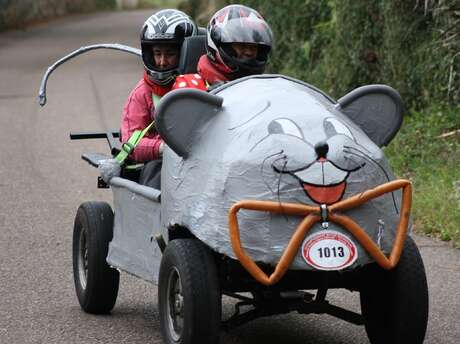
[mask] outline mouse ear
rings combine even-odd
[[[196,140],[202,136],[205,129],[205,125],[218,113],[222,106],[223,98],[206,92],[194,89],[177,89],[169,93],[163,97],[158,105],[155,119],[156,123],[156,128],[160,135],[168,146],[177,154],[183,158],[187,158]]]
[[[339,99],[336,108],[347,115],[351,119],[365,132],[370,139],[380,147],[388,145],[399,130],[402,124],[404,109],[401,97],[397,91],[390,87],[385,85],[367,85],[354,90]]]

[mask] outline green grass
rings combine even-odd
[[[415,112],[407,116],[400,132],[393,141],[385,150],[396,176],[411,179],[414,187],[412,212],[416,231],[438,237],[446,241],[451,240],[454,246],[460,248],[460,132],[454,132],[460,129],[460,108],[450,107],[452,108],[435,108],[422,112]],[[447,133],[452,133],[444,138],[440,136]]]

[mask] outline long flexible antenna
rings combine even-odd
[[[87,46],[82,47],[65,56],[54,63],[53,65],[49,66],[43,77],[41,81],[38,98],[38,101],[41,106],[45,105],[47,101],[46,94],[46,89],[47,81],[52,72],[58,67],[65,62],[77,56],[92,50],[101,49],[109,49],[121,51],[130,53],[138,56],[142,56],[140,49],[135,48],[128,46],[116,43],[105,43],[103,44],[98,44]]]

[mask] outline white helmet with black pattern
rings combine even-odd
[[[166,85],[171,84],[179,73],[178,66],[167,70],[160,70],[156,68],[152,50],[152,47],[156,44],[164,43],[177,44],[179,52],[185,37],[192,36],[197,34],[197,26],[191,18],[183,12],[175,9],[165,9],[154,14],[146,20],[142,27],[140,37],[141,43],[142,57],[145,69],[151,81],[159,85]]]

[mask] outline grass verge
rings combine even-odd
[[[406,117],[401,131],[385,150],[385,154],[389,159],[394,172],[399,177],[411,179],[414,187],[412,212],[415,230],[447,241],[451,240],[455,247],[460,248],[460,111],[459,107],[444,108],[440,107],[434,107],[424,112],[414,112]]]

